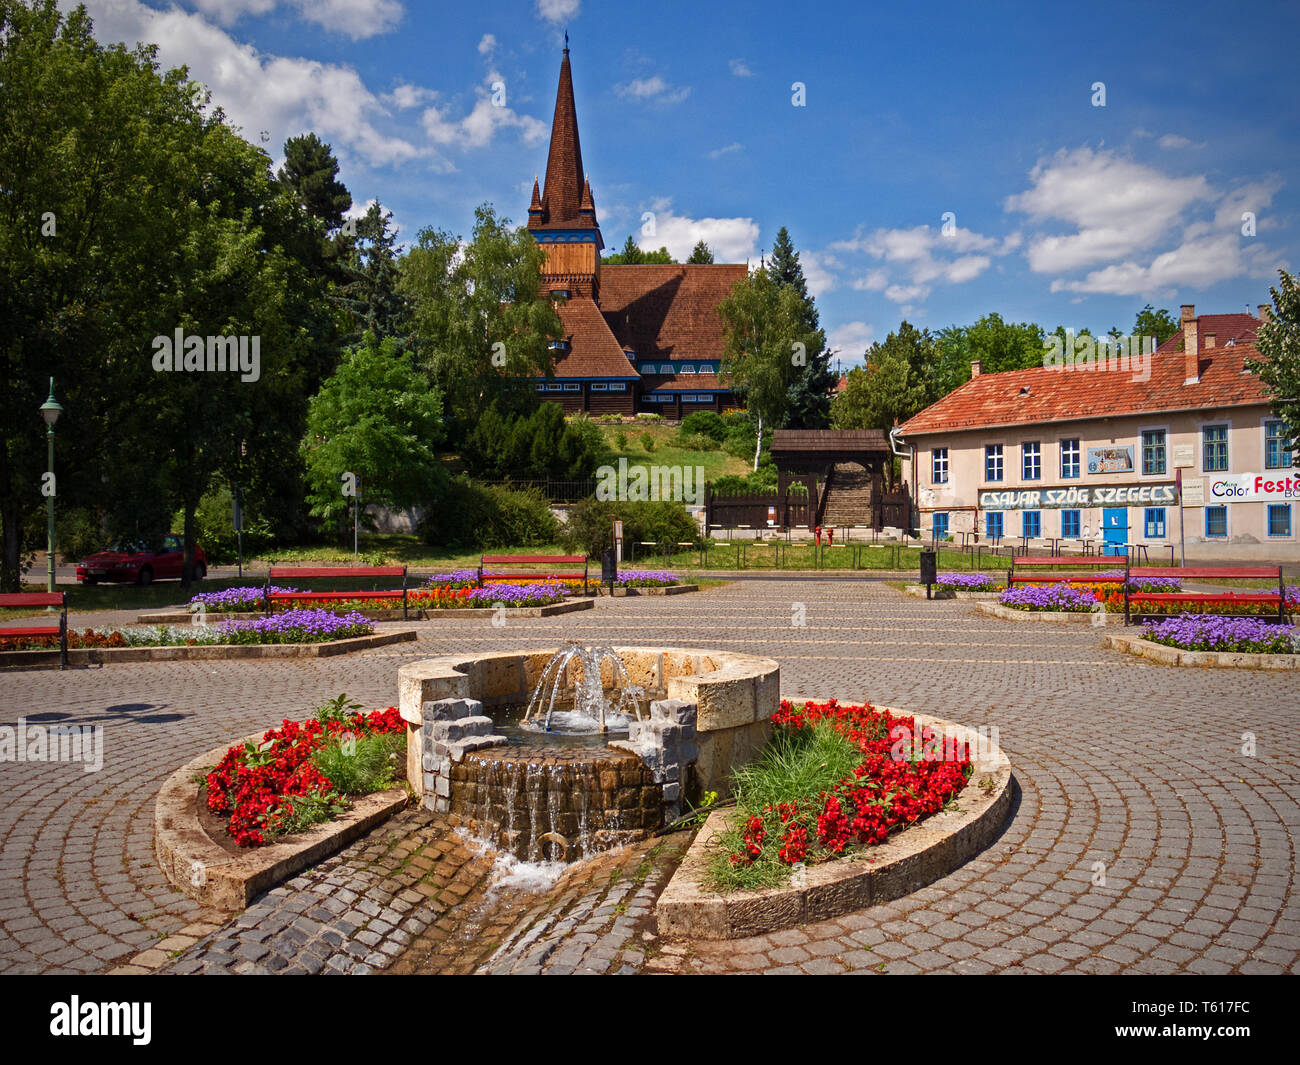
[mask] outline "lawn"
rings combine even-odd
[[[629,465],[638,464],[690,467],[702,467],[704,481],[710,481],[727,474],[743,475],[752,471],[752,458],[748,461],[733,456],[722,450],[706,451],[688,449],[677,446],[678,426],[663,423],[639,422],[635,424],[606,425],[598,423],[605,436],[616,465],[618,458],[626,458]],[[620,433],[626,435],[626,446],[620,449],[616,441]],[[646,435],[653,441],[653,450],[646,451],[643,440]]]

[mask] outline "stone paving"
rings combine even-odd
[[[1171,669],[1100,648],[1095,629],[1053,624],[1024,625],[976,615],[970,602],[913,600],[881,584],[824,580],[747,580],[692,596],[601,600],[593,611],[493,626],[485,619],[419,622],[419,643],[325,660],[155,663],[0,673],[0,723],[102,724],[105,766],[97,773],[67,763],[0,763],[0,971],[223,970],[289,969],[418,971],[909,972],[1298,972],[1300,963],[1294,827],[1300,822],[1300,683],[1283,673]],[[717,647],[770,655],[782,664],[782,694],[851,698],[998,728],[1020,786],[1016,814],[998,842],[950,876],[902,900],[831,921],[743,941],[672,943],[648,938],[651,898],[666,880],[680,835],[670,837],[634,887],[649,852],[619,852],[541,896],[492,887],[488,860],[432,815],[408,809],[340,854],[259,899],[235,921],[202,909],[165,883],[152,852],[153,796],[176,765],[236,737],[301,716],[341,690],[372,707],[395,703],[398,665],[440,653],[553,645],[563,640]]]

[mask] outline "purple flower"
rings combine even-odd
[[[201,604],[207,609],[219,612],[236,612],[246,610],[250,608],[259,609],[263,606],[264,587],[238,586],[215,592],[198,593],[189,602]],[[271,592],[297,592],[299,589],[271,586]]]
[[[371,634],[374,630],[374,624],[357,611],[341,614],[321,609],[302,609],[287,611],[252,620],[227,619],[218,624],[218,633],[223,642],[264,644],[269,643],[295,643],[318,642]]]
[[[464,601],[468,606],[481,607],[492,607],[498,603],[514,607],[529,607],[545,605],[560,602],[569,595],[568,589],[559,585],[535,584],[520,585],[496,583],[484,587],[472,589]]]
[[[937,584],[946,587],[959,588],[965,590],[994,590],[1000,583],[997,577],[991,574],[975,573],[960,573],[946,572],[938,575]]]
[[[614,585],[621,587],[648,587],[672,585],[678,583],[679,579],[678,575],[667,571],[641,570],[626,570],[619,573]]]
[[[1223,652],[1269,653],[1296,653],[1300,638],[1300,627],[1272,623],[1249,617],[1190,614],[1183,614],[1178,617],[1144,625],[1140,632],[1141,637],[1155,642],[1188,650]]]
[[[1008,588],[999,596],[999,602],[1011,607],[1033,611],[1087,612],[1096,609],[1098,601],[1092,592],[1061,583],[1046,586],[1036,585],[1019,585]]]

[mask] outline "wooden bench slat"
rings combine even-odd
[[[270,596],[271,600],[324,599],[398,598],[404,594],[401,588],[388,591],[379,590],[363,591],[291,592],[273,592]]]
[[[1041,557],[1017,556],[1012,559],[1016,568],[1024,566],[1075,566],[1079,567],[1122,566],[1126,556],[1122,555],[1115,556],[1045,556]]]
[[[1283,596],[1278,593],[1156,593],[1134,592],[1129,597],[1130,602],[1223,602],[1234,603],[1265,602],[1276,605]]]
[[[405,567],[272,567],[269,571],[269,579],[326,579],[338,577],[358,578],[404,576]]]
[[[0,628],[0,639],[27,636],[50,635],[57,636],[61,635],[62,630],[60,626],[47,626],[43,627],[9,628]]]
[[[1130,575],[1135,578],[1176,576],[1197,579],[1223,578],[1228,579],[1278,579],[1279,573],[1278,568],[1222,567],[1157,567],[1136,567],[1130,570]]]
[[[62,606],[64,593],[46,593],[10,593],[0,594],[0,608],[34,606]]]
[[[482,565],[501,564],[554,564],[558,563],[569,564],[581,563],[587,561],[585,556],[482,556]]]

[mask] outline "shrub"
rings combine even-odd
[[[337,737],[314,753],[312,759],[322,774],[344,795],[362,795],[391,788],[398,778],[399,770],[404,771],[404,754],[406,747],[406,735],[402,732],[389,732],[345,739]]]
[[[61,512],[56,505],[55,541],[57,554],[67,561],[78,561],[86,556],[104,548],[108,539],[101,530],[93,511],[87,508],[66,508]],[[41,536],[45,535],[45,524],[43,519],[39,525]]]
[[[233,526],[233,492],[227,485],[218,484],[207,492],[201,499],[195,513],[195,538],[206,554],[209,565],[233,562],[238,556],[239,537]],[[272,547],[274,537],[266,519],[253,516],[245,508],[242,541],[244,558]],[[183,534],[183,514],[178,512],[173,522],[173,531]]]
[[[504,415],[495,407],[490,407],[480,415],[464,443],[462,456],[470,472],[486,479],[584,479],[593,476],[597,467],[608,459],[608,450],[603,433],[588,417],[578,416],[566,421],[559,404],[545,403],[528,415]]]
[[[477,548],[503,546],[539,546],[554,543],[560,528],[544,496],[535,490],[515,490],[500,486],[481,486],[463,478],[450,483],[448,493],[428,507],[420,528],[421,539],[428,544]]]
[[[641,439],[642,446],[647,453],[652,453],[655,449],[655,438],[649,433],[647,432],[642,434]]]
[[[601,552],[612,545],[612,521],[617,518],[624,523],[624,544],[641,542],[696,543],[699,538],[698,525],[681,503],[666,501],[653,502],[603,501],[588,499],[576,504],[570,512],[568,523],[561,534],[561,542],[566,551],[583,551],[590,557],[599,557]]]
[[[728,426],[720,415],[712,411],[698,411],[686,416],[681,423],[680,432],[683,436],[694,435],[704,435],[720,445],[725,439],[728,434]]]
[[[662,421],[662,415],[650,412],[642,412],[636,414],[636,419],[649,422],[657,422]]]
[[[626,432],[621,431],[616,434],[615,440],[616,446],[619,451],[626,451],[628,444],[628,438]]]
[[[699,433],[688,434],[683,431],[679,431],[674,441],[675,446],[688,450],[709,452],[719,450],[721,446],[718,441],[709,436]]]

